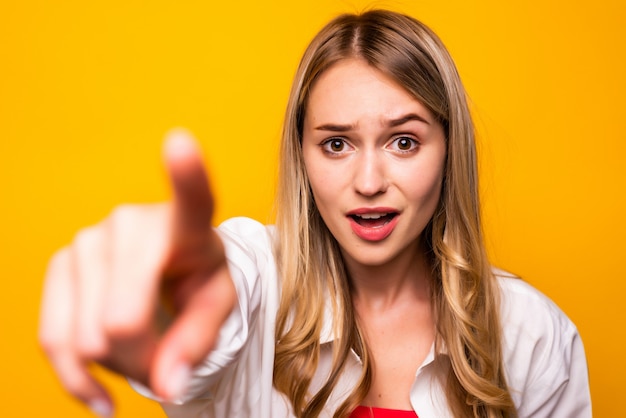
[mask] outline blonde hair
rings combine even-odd
[[[431,111],[446,130],[447,157],[441,198],[437,210],[423,234],[430,251],[434,277],[432,295],[437,331],[436,346],[438,363],[449,363],[445,389],[449,406],[455,416],[496,417],[515,416],[515,409],[505,381],[501,351],[501,333],[498,311],[499,292],[485,253],[481,230],[474,137],[474,130],[462,84],[453,61],[442,43],[430,29],[411,17],[388,11],[372,10],[359,15],[342,15],[333,20],[320,31],[307,48],[296,73],[288,104],[282,140],[276,208],[278,237],[276,252],[281,276],[281,300],[277,316],[274,385],[290,399],[296,416],[316,417],[320,414],[340,376],[352,348],[360,354],[364,365],[361,379],[349,396],[334,413],[335,417],[347,417],[369,392],[372,376],[368,351],[353,309],[348,279],[337,243],[325,225],[313,201],[301,151],[302,129],[309,93],[320,74],[340,60],[357,56],[395,80]],[[309,387],[318,366],[322,323],[327,298],[332,306],[335,336],[340,336],[333,345],[333,365],[327,380],[317,393],[309,393]]]

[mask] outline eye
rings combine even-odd
[[[321,144],[323,151],[330,154],[340,154],[348,151],[350,147],[344,139],[335,137],[336,138],[331,138],[325,141]]]
[[[390,143],[389,147],[394,151],[403,153],[410,152],[416,150],[419,145],[418,141],[410,137],[406,136],[401,136],[396,138]]]

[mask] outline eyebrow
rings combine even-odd
[[[430,125],[430,122],[423,117],[415,113],[411,113],[396,119],[387,120],[384,124],[390,127],[395,127],[400,126],[410,121],[414,120]],[[328,123],[316,127],[315,130],[329,131],[334,132],[346,132],[354,129],[356,125],[350,124],[340,124]]]
[[[410,121],[415,120],[422,122],[426,124],[430,125],[430,122],[423,117],[415,113],[411,113],[399,118],[390,120],[387,122],[388,126],[393,127],[399,126],[404,124]]]

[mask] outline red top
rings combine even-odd
[[[398,410],[381,408],[361,406],[358,406],[352,413],[349,418],[418,418],[418,415],[412,410],[408,411],[404,410]]]

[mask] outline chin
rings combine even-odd
[[[398,254],[392,255],[380,250],[360,251],[358,249],[353,252],[348,252],[344,250],[343,253],[344,260],[350,265],[364,267],[371,267],[373,268],[383,266],[389,263],[396,258]]]

